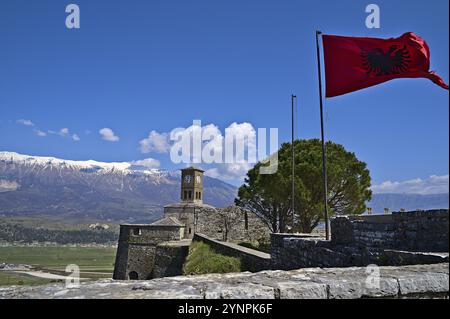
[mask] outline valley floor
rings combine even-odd
[[[59,246],[42,247],[18,246],[7,246],[5,247],[0,247],[0,286],[17,285],[39,285],[48,283],[64,281],[65,277],[69,274],[65,272],[67,266],[73,264],[79,267],[81,280],[95,280],[103,278],[112,278],[116,248],[103,246],[93,247],[81,247]],[[22,269],[6,268],[6,270],[1,270],[1,264],[14,265],[20,264],[32,266],[30,269]]]

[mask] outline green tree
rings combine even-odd
[[[253,212],[265,222],[272,232],[286,232],[291,224],[295,226],[289,230],[306,233],[310,233],[324,217],[322,164],[321,141],[317,139],[299,140],[294,142],[295,162],[295,194],[294,221],[292,221],[292,193],[291,189],[292,181],[292,153],[291,143],[284,143],[278,152],[279,167],[277,173],[270,175],[259,175],[259,169],[262,164],[258,163],[248,171],[244,184],[239,189],[236,205]],[[365,202],[371,199],[372,194],[370,189],[371,181],[366,163],[358,160],[354,153],[349,152],[341,145],[330,142],[326,142],[327,160],[328,202],[330,215],[337,214],[359,214],[365,212]]]

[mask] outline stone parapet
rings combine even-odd
[[[89,298],[98,299],[118,299],[122,298],[133,299],[348,299],[371,298],[449,298],[449,263],[393,267],[379,267],[379,285],[368,285],[368,276],[372,273],[366,268],[357,267],[347,268],[309,268],[287,271],[264,271],[256,273],[249,273],[213,274],[197,276],[170,277],[143,281],[125,281],[105,280],[81,283],[79,288],[67,289],[64,284],[56,284],[41,286],[33,286],[0,288],[0,299],[22,298],[69,299]]]

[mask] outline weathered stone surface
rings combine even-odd
[[[268,242],[270,238],[270,232],[268,227],[254,213],[246,212],[240,208],[235,206],[231,206],[224,208],[217,208],[213,211],[201,214],[197,221],[196,232],[203,234],[211,238],[224,241],[239,242]]]
[[[182,268],[187,256],[189,252],[189,247],[191,243],[191,239],[184,239],[186,240],[166,242],[160,244],[156,246],[155,259],[154,266],[152,274],[152,278],[157,278],[174,276],[178,276],[183,274]]]
[[[355,216],[339,216],[333,219],[331,223],[332,240],[289,234],[271,234],[271,255],[272,269],[280,269],[287,270],[308,267],[361,267],[373,264],[382,266],[393,265],[398,266],[405,265],[428,264],[448,262],[448,253],[449,215],[448,210],[434,210],[422,212],[402,212],[389,215]]]
[[[179,241],[181,237],[181,230],[180,226],[148,225],[145,224],[141,225],[121,225],[117,252],[116,254],[115,267],[113,277],[115,279],[129,279],[133,272],[138,279],[147,279],[151,278],[155,262],[156,246],[162,242],[171,241]]]
[[[327,299],[327,284],[322,284],[306,282],[283,282],[278,284],[279,290],[279,298],[282,299]]]
[[[43,286],[12,287],[0,288],[0,298],[110,298],[131,298],[135,299],[180,298],[193,299],[228,298],[249,299],[298,298],[311,299],[374,298],[435,297],[448,297],[449,289],[449,263],[392,267],[379,267],[380,281],[380,286],[373,288],[366,283],[371,272],[366,268],[359,267],[343,268],[309,268],[287,271],[264,271],[255,273],[212,274],[199,276],[173,277],[162,278],[145,281],[124,281],[106,280],[82,283],[79,288],[68,289],[62,284],[55,284]]]
[[[333,219],[331,223],[332,233],[332,241],[334,245],[341,244],[357,244],[375,248],[380,248],[414,251],[445,252],[449,252],[449,210],[441,209],[443,210],[434,210],[410,212],[395,212],[389,215],[353,216],[340,216]]]

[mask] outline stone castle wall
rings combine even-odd
[[[189,253],[189,247],[191,243],[191,240],[183,240],[181,241],[165,242],[157,245],[155,253],[156,258],[153,269],[152,278],[158,278],[165,277],[178,276],[183,274],[183,265]]]
[[[448,232],[449,227],[448,210],[436,210],[434,211],[395,213],[391,215],[355,217],[349,217],[345,216],[334,218],[331,223],[332,240],[328,241],[322,238],[309,235],[271,234],[271,246],[272,268],[285,270],[309,267],[341,267],[366,266],[370,264],[387,265],[432,264],[432,263],[448,262]]]
[[[217,208],[213,211],[200,211],[197,219],[196,232],[203,234],[211,238],[223,241],[238,243],[243,242],[262,243],[269,242],[270,238],[270,232],[267,226],[256,216],[250,212],[246,214],[243,210],[235,206],[231,206],[226,208]],[[225,224],[228,224],[228,231],[225,227]]]
[[[192,238],[195,231],[195,216],[205,209],[193,205],[192,206],[184,205],[175,205],[172,207],[165,207],[164,212],[164,217],[173,217],[175,218],[186,226],[184,230],[183,238]],[[210,211],[207,208],[206,211]]]
[[[182,231],[180,227],[166,226],[142,225],[121,225],[113,278],[122,280],[129,279],[131,274],[136,275],[138,279],[151,279],[153,275],[157,245],[163,242],[169,241],[180,240]]]
[[[449,252],[449,214],[448,210],[430,210],[428,211],[406,212],[395,212],[390,215],[356,216],[354,217],[337,217],[333,219],[331,224],[332,230],[332,240],[333,244],[349,244],[369,247],[412,251],[445,252]]]

